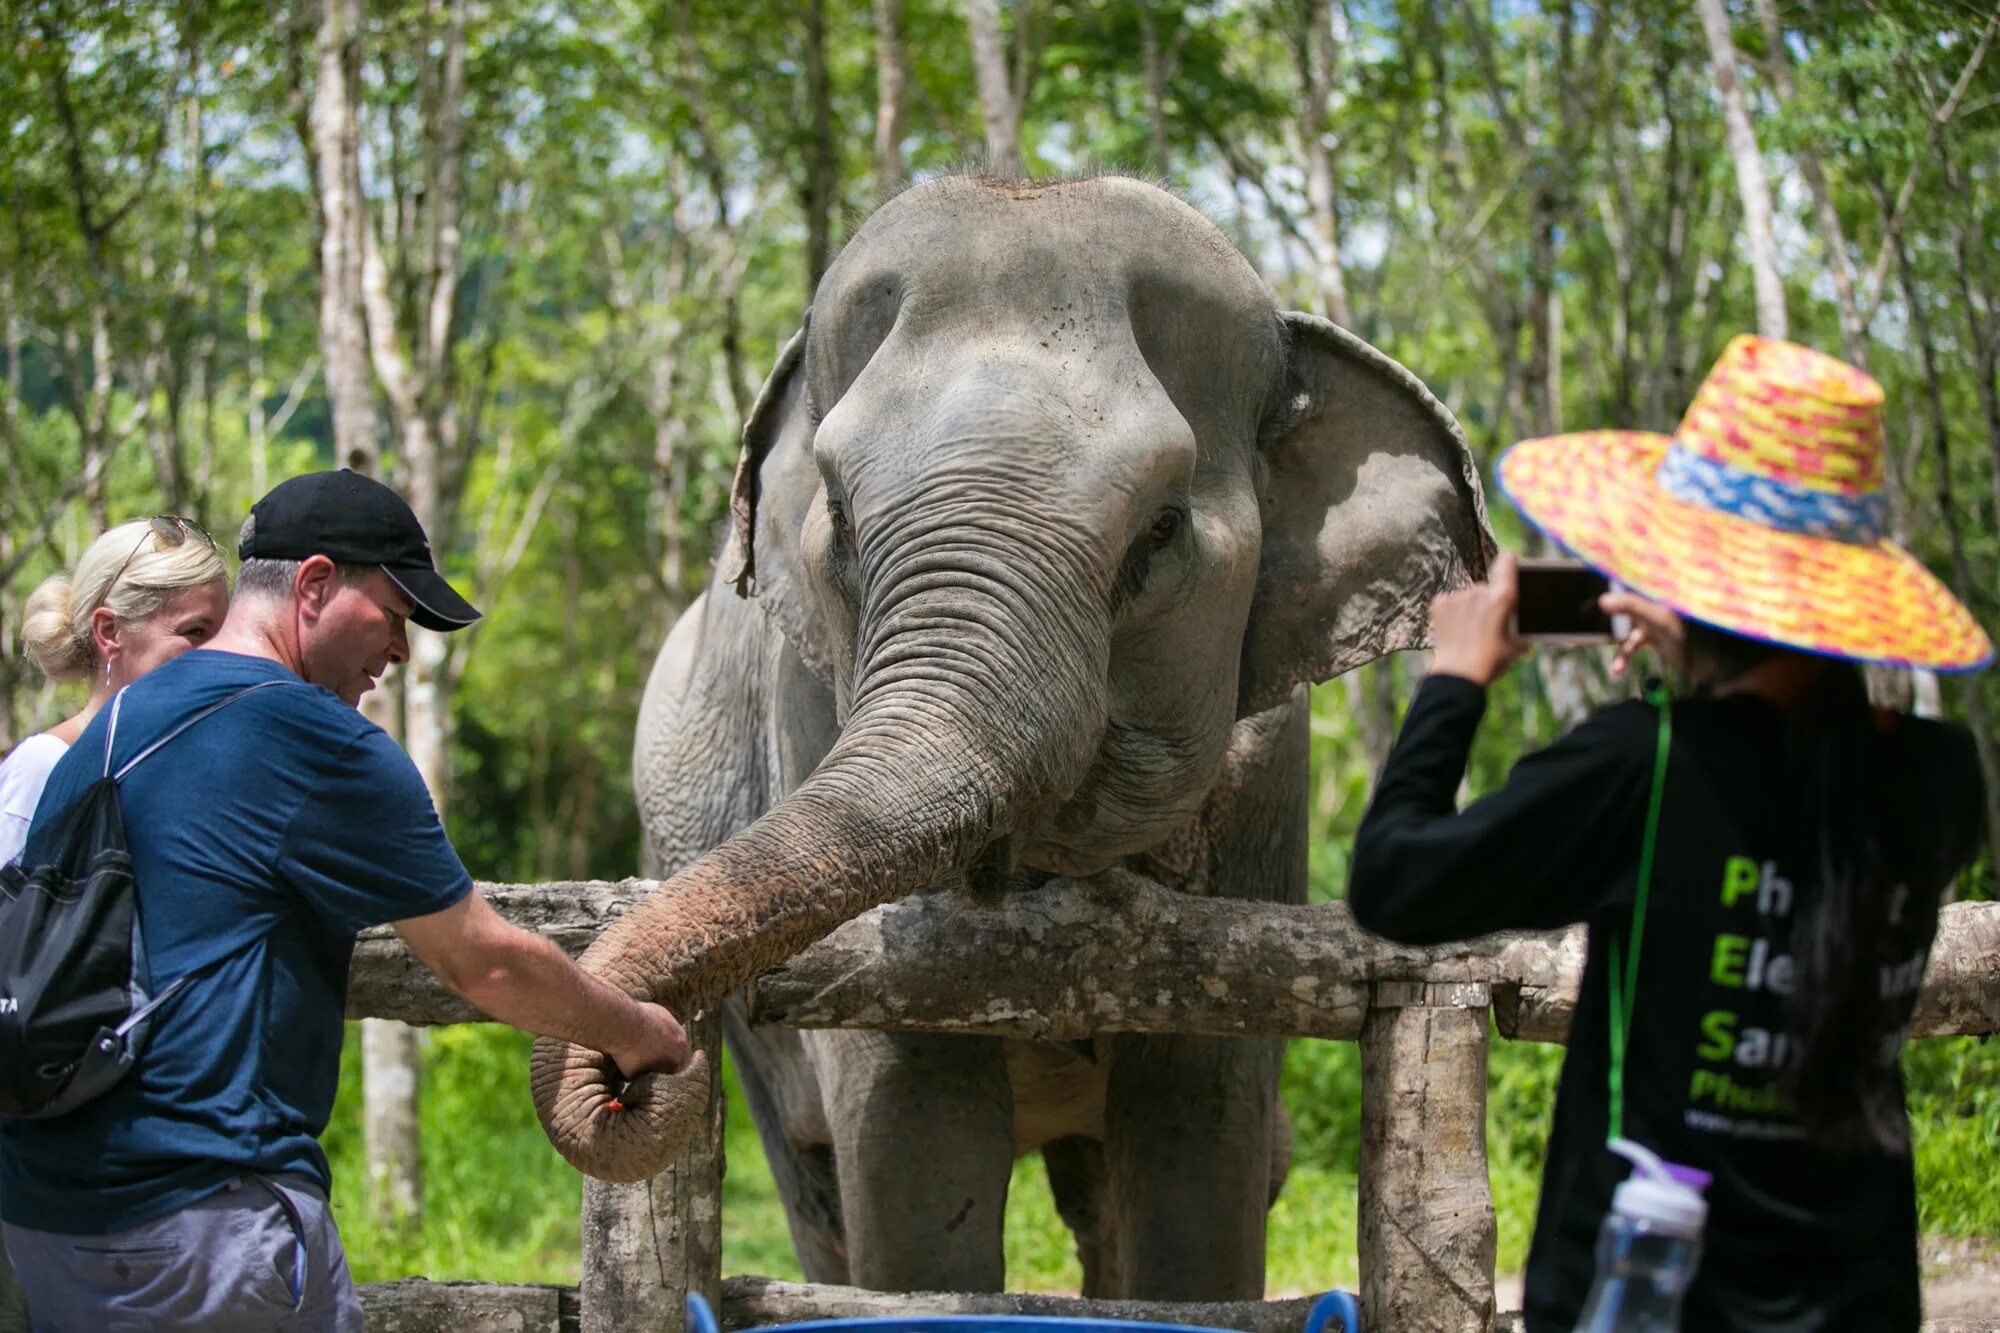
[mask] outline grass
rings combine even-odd
[[[520,1282],[575,1282],[579,1267],[580,1178],[550,1150],[534,1118],[527,1086],[529,1040],[518,1032],[480,1025],[433,1029],[425,1035],[421,1122],[425,1149],[424,1218],[416,1227],[378,1221],[369,1211],[360,1115],[358,1031],[349,1031],[336,1110],[324,1139],[335,1177],[334,1204],[356,1278],[363,1283],[410,1275]],[[1282,1091],[1296,1131],[1295,1166],[1267,1224],[1268,1288],[1275,1293],[1352,1286],[1358,1281],[1355,1212],[1359,1148],[1360,1071],[1357,1048],[1345,1043],[1294,1042],[1288,1056]],[[2000,1227],[2000,1040],[1939,1037],[1909,1044],[1904,1059],[1915,1137],[1920,1214],[1927,1235],[1991,1238]],[[1488,1141],[1502,1271],[1518,1270],[1525,1260],[1561,1050],[1494,1038],[1490,1063]],[[781,1207],[728,1062],[724,1066],[729,1105],[724,1193],[724,1271],[799,1279]],[[1076,1291],[1082,1279],[1072,1244],[1056,1214],[1039,1157],[1016,1162],[1007,1210],[1006,1277],[1012,1290]]]

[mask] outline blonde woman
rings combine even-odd
[[[210,535],[190,519],[165,515],[119,525],[93,541],[71,574],[52,576],[35,589],[26,606],[22,635],[25,650],[48,679],[59,682],[88,680],[89,694],[83,709],[53,728],[24,740],[0,764],[0,865],[18,858],[50,769],[117,690],[179,654],[205,642],[222,623],[229,601],[228,570]]]

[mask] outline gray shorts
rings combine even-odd
[[[362,1314],[336,1228],[320,1186],[302,1176],[244,1176],[219,1192],[163,1218],[102,1236],[64,1235],[5,1225],[4,1241],[26,1295],[31,1327],[37,1333],[96,1333],[100,1330],[308,1330],[327,1333],[363,1333]]]

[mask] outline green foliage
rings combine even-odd
[[[505,1273],[526,1281],[576,1281],[580,1250],[580,1177],[550,1149],[535,1118],[527,1086],[529,1036],[486,1024],[433,1029],[424,1033],[420,1130],[424,1146],[422,1227],[384,1226],[371,1210],[362,1130],[359,1025],[350,1023],[344,1048],[339,1096],[323,1142],[334,1176],[332,1201],[357,1282],[384,1280],[407,1275],[492,1280]]]
[[[1361,1114],[1361,1067],[1358,1047],[1351,1043],[1301,1040],[1288,1044],[1280,1094],[1293,1126],[1295,1160],[1355,1176],[1359,1169]]]
[[[323,1140],[334,1170],[336,1212],[358,1281],[384,1280],[408,1274],[506,1281],[575,1282],[578,1270],[579,1178],[545,1144],[526,1093],[528,1038],[493,1025],[434,1029],[425,1036],[423,1121],[426,1217],[415,1231],[382,1227],[370,1215],[361,1139],[358,1028],[350,1026],[335,1116]],[[1296,1135],[1293,1171],[1268,1220],[1268,1288],[1275,1294],[1357,1283],[1355,1198],[1359,1161],[1360,1073],[1358,1049],[1350,1043],[1296,1041],[1288,1049],[1281,1091]],[[1990,1185],[2000,1174],[2000,1042],[1970,1037],[1914,1041],[1905,1050],[1922,1226],[1927,1234],[1972,1237],[2000,1235],[2000,1202]],[[1525,1263],[1562,1050],[1546,1044],[1509,1042],[1495,1034],[1490,1047],[1486,1143],[1499,1231],[1499,1270],[1514,1273]],[[782,1209],[730,1061],[726,1059],[725,1270],[800,1280]],[[1041,1162],[1032,1156],[1016,1163],[1007,1209],[1006,1261],[1009,1290],[1076,1291],[1082,1280],[1072,1241],[1056,1214]]]
[[[1501,1271],[1517,1271],[1525,1265],[1558,1080],[1563,1060],[1563,1048],[1545,1044],[1507,1041],[1495,1032],[1490,1035],[1487,1117],[1487,1151],[1498,1226],[1498,1266]]]
[[[2000,1178],[2000,1042],[1987,1038],[1935,1038],[1912,1042],[1905,1047],[1903,1065],[1912,1118],[1920,1223],[1926,1233],[1989,1238],[2000,1235],[2000,1194],[1993,1186]]]

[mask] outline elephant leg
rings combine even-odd
[[[834,1149],[851,1283],[867,1289],[890,1291],[940,1290],[998,1292],[1004,1287],[1003,1217],[1013,1158],[1012,1099],[1001,1042],[993,1038],[843,1031],[803,1034],[819,1076]]]
[[[1094,1298],[1114,1298],[1121,1289],[1117,1273],[1116,1220],[1111,1211],[1111,1198],[1103,1144],[1097,1139],[1074,1135],[1045,1144],[1042,1153],[1057,1211],[1074,1236],[1083,1275],[1082,1295]]]
[[[1117,1043],[1107,1096],[1104,1149],[1116,1226],[1116,1269],[1126,1298],[1154,1300],[1249,1300],[1263,1296],[1266,1210],[1270,1201],[1277,1139],[1277,1089],[1284,1043],[1253,1039],[1170,1035],[1121,1037]]]
[[[1294,1159],[1296,1143],[1293,1124],[1284,1103],[1280,1100],[1274,1103],[1273,1147],[1266,1207],[1274,1206],[1290,1171]]]
[[[784,1208],[798,1261],[807,1282],[847,1285],[849,1280],[839,1189],[819,1088],[799,1032],[790,1029],[750,1026],[743,998],[735,995],[722,1006],[724,1034],[778,1194]]]

